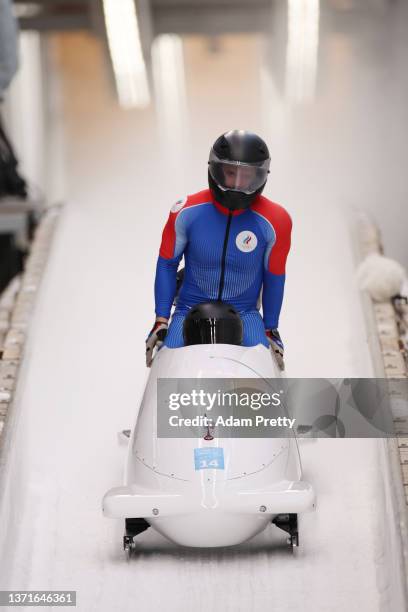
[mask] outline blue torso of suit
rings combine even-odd
[[[244,341],[245,337],[245,319],[256,322],[256,335],[247,341],[255,344],[259,342],[268,345],[264,332],[265,327],[276,328],[282,302],[285,276],[281,250],[285,251],[283,259],[286,260],[289,237],[285,236],[285,220],[291,220],[284,209],[259,195],[255,204],[247,210],[230,212],[214,201],[208,189],[175,204],[171,212],[164,231],[157,265],[155,287],[156,314],[168,318],[174,298],[177,268],[184,254],[185,272],[172,322],[174,332],[170,328],[166,344],[171,345],[172,333],[177,335],[176,345],[182,345],[181,330],[182,319],[191,307],[201,302],[220,299],[233,305],[240,313],[244,323]],[[262,288],[263,322],[257,308],[258,299]],[[277,245],[277,256],[274,261],[273,252]]]

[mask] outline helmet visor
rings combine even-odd
[[[209,170],[213,179],[222,190],[229,190],[249,194],[256,192],[266,182],[270,163],[270,159],[261,162],[249,163],[219,159],[215,153],[211,151],[209,162]]]

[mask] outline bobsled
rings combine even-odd
[[[135,536],[151,527],[177,545],[193,547],[219,547],[239,544],[262,532],[270,522],[286,532],[289,546],[295,547],[299,545],[298,514],[313,510],[315,506],[315,495],[312,485],[303,480],[298,444],[294,434],[283,437],[224,437],[208,427],[195,428],[191,437],[160,437],[159,432],[158,403],[158,382],[165,379],[182,389],[184,379],[252,379],[255,385],[257,380],[279,379],[282,375],[269,349],[262,344],[250,347],[242,346],[242,324],[236,311],[227,305],[210,303],[192,308],[184,323],[185,346],[178,348],[161,347],[154,356],[134,428],[130,432],[123,485],[109,490],[102,499],[103,514],[107,517],[125,520],[124,549],[130,555],[135,545]]]

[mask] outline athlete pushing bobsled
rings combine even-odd
[[[151,366],[154,347],[159,348],[163,344],[171,349],[183,346],[183,321],[194,305],[215,301],[225,302],[233,306],[240,315],[243,326],[242,346],[253,346],[261,344],[271,348],[281,369],[284,368],[283,356],[284,348],[278,329],[279,316],[284,292],[286,259],[290,248],[291,219],[285,208],[261,195],[269,173],[270,155],[266,143],[256,134],[241,130],[233,130],[222,135],[215,142],[210,152],[208,177],[209,188],[175,202],[163,231],[155,278],[155,323],[146,340],[146,365]],[[177,269],[183,254],[185,262],[184,276],[174,313],[168,326],[172,306],[177,292]],[[263,317],[259,312],[261,290]]]

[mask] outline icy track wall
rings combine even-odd
[[[13,279],[0,297],[0,467],[3,455],[2,446],[7,436],[2,434],[7,425],[8,419],[11,418],[13,393],[16,387],[19,367],[23,354],[24,345],[34,305],[37,292],[47,260],[56,223],[61,207],[57,205],[47,209],[35,233],[34,238],[23,274]]]
[[[365,317],[368,340],[373,361],[375,375],[380,378],[408,378],[408,306],[403,299],[396,300],[386,296],[387,288],[391,294],[401,291],[398,280],[398,263],[386,260],[379,230],[375,223],[364,214],[360,215],[359,223],[353,225],[359,229],[355,238],[357,257],[360,263],[358,274]],[[381,593],[383,610],[408,610],[408,430],[407,397],[393,397],[390,402],[393,412],[393,417],[397,438],[383,440],[379,460],[380,476],[383,481],[383,497],[378,501],[382,506],[385,523],[378,528],[382,536],[377,549],[378,568],[377,578]],[[378,273],[387,273],[387,265],[391,273],[396,271],[396,283],[399,289],[394,291],[392,286],[377,285]],[[381,266],[385,264],[385,269],[379,270],[376,264]],[[384,565],[388,571],[383,573]]]
[[[20,508],[18,487],[13,487],[13,479],[17,476],[12,464],[16,455],[12,453],[13,433],[18,424],[18,404],[17,395],[22,361],[36,299],[48,258],[56,225],[61,209],[61,205],[54,205],[46,210],[36,230],[23,274],[12,280],[0,298],[0,517],[0,552],[8,550],[7,541],[10,526],[13,520],[18,520]],[[7,583],[0,586],[7,589]],[[8,477],[11,473],[13,477]]]

